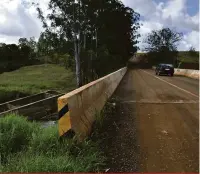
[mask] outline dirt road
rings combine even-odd
[[[129,70],[121,82],[114,95],[117,100],[116,112],[107,119],[107,126],[106,130],[107,136],[105,136],[103,148],[108,157],[108,167],[110,172],[199,172],[199,100],[198,96],[199,82],[196,80],[183,77],[179,77],[155,76],[152,70],[139,70]]]

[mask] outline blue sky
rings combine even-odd
[[[199,0],[188,0],[187,3],[187,8],[188,6],[187,10],[189,15],[191,15],[191,16],[196,14],[199,10]]]
[[[184,33],[183,40],[179,43],[178,50],[188,50],[192,45],[197,50],[199,50],[199,0],[121,0],[125,5],[130,7],[141,14],[141,18],[140,23],[144,25],[140,28],[139,32],[141,35],[139,46],[142,52],[144,46],[143,41],[147,34],[153,30],[157,30],[164,27],[168,27]],[[37,40],[42,30],[42,25],[39,19],[37,19],[37,15],[36,11],[34,7],[28,8],[22,4],[22,0],[5,0],[0,0],[0,42],[11,43],[17,43],[20,37],[30,37],[34,36]],[[39,1],[42,9],[46,12],[47,5],[50,0],[33,0],[35,1]],[[32,0],[23,0],[24,1],[34,1]]]

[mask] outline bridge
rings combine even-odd
[[[103,107],[109,97],[116,98],[116,113],[111,116],[108,120],[110,126],[106,130],[110,136],[105,142],[105,148],[108,147],[107,150],[110,172],[133,172],[137,171],[146,172],[187,172],[191,171],[198,172],[199,164],[199,155],[199,80],[179,75],[173,77],[163,76],[155,76],[155,72],[152,69],[124,68],[103,78],[102,78],[63,96],[58,99],[59,116],[59,126],[60,136],[64,134],[70,130],[72,130],[83,138],[89,135],[91,131],[92,124],[95,120],[95,111],[100,111]]]

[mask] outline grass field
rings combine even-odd
[[[97,141],[87,140],[81,143],[77,143],[74,139],[59,139],[57,126],[54,126],[46,128],[41,127],[40,123],[29,122],[23,117],[15,115],[9,115],[3,118],[0,118],[0,153],[1,157],[0,164],[0,172],[97,172],[101,169],[104,164],[104,158],[102,154],[99,149],[99,145]]]
[[[57,90],[63,92],[68,92],[74,89],[75,89],[76,85],[75,76],[70,70],[67,70],[63,67],[57,65],[47,64],[45,65],[39,65],[23,67],[17,70],[10,72],[6,72],[2,74],[0,74],[0,103],[15,98],[17,94],[21,93],[24,94],[31,94],[41,92],[47,90]]]
[[[178,54],[178,60],[185,63],[199,63],[199,55],[198,54],[200,53],[197,52],[196,56],[192,56],[188,53],[190,52],[184,51],[180,51]]]

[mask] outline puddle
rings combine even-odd
[[[41,126],[45,128],[52,126],[55,126],[57,124],[56,121],[43,121],[45,122],[39,122],[43,125]]]

